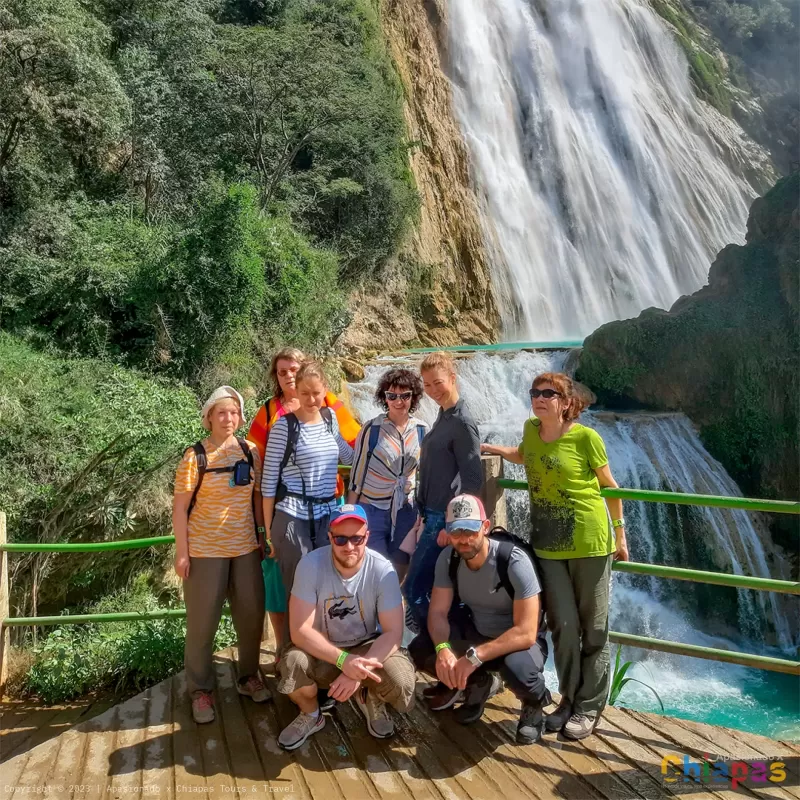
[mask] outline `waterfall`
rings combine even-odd
[[[493,281],[508,339],[547,340],[584,336],[609,320],[631,317],[650,305],[668,309],[680,295],[694,292],[705,283],[709,264],[722,246],[743,241],[748,205],[756,194],[741,174],[766,157],[733,122],[693,96],[685,57],[665,24],[643,0],[452,0],[448,5],[447,46],[456,114],[469,149],[474,180],[482,206],[485,237],[493,267]]]

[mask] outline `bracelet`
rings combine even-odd
[[[340,670],[342,670],[344,662],[349,655],[347,651],[342,650],[336,662],[336,667]]]
[[[624,518],[620,518],[616,520],[612,520],[612,526],[615,528],[624,528],[625,526],[625,522]]]
[[[448,649],[452,649],[450,643],[446,641],[436,645],[435,650],[436,654],[438,654],[441,650],[446,648]]]
[[[257,526],[257,533],[262,534],[266,533],[266,527],[264,526]]]

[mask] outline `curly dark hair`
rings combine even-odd
[[[418,408],[420,400],[423,394],[423,388],[422,381],[419,375],[410,370],[401,368],[393,368],[384,373],[379,382],[375,395],[376,402],[388,412],[388,404],[385,397],[386,391],[393,387],[411,391],[412,395],[409,413],[413,413]]]

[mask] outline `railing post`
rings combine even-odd
[[[503,477],[503,460],[500,456],[492,455],[482,455],[481,460],[483,475],[483,484],[482,499],[487,513],[494,526],[507,527],[507,514],[505,490],[496,482]]]
[[[7,554],[4,548],[7,540],[6,514],[0,510],[0,698],[4,695],[8,673],[8,662],[10,646],[10,632],[8,627],[2,624],[2,620],[9,618],[9,587]]]

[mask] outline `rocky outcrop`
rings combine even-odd
[[[344,346],[358,350],[373,349],[414,341],[433,346],[494,341],[499,329],[499,315],[491,284],[489,264],[483,241],[477,200],[471,185],[466,147],[453,114],[450,84],[446,74],[445,32],[446,4],[441,0],[383,0],[381,17],[385,37],[405,92],[405,115],[411,148],[410,163],[421,201],[419,219],[397,263],[389,265],[378,284],[355,293],[351,298],[352,321],[341,342]]]
[[[605,406],[683,411],[697,424],[706,447],[725,467],[747,494],[793,500],[800,498],[798,443],[798,411],[800,395],[800,327],[798,323],[798,300],[800,296],[800,175],[796,174],[780,180],[770,192],[752,203],[745,246],[726,246],[712,264],[707,285],[693,295],[680,298],[669,311],[653,308],[644,311],[638,318],[606,324],[586,339],[577,373],[577,378],[591,387]]]

